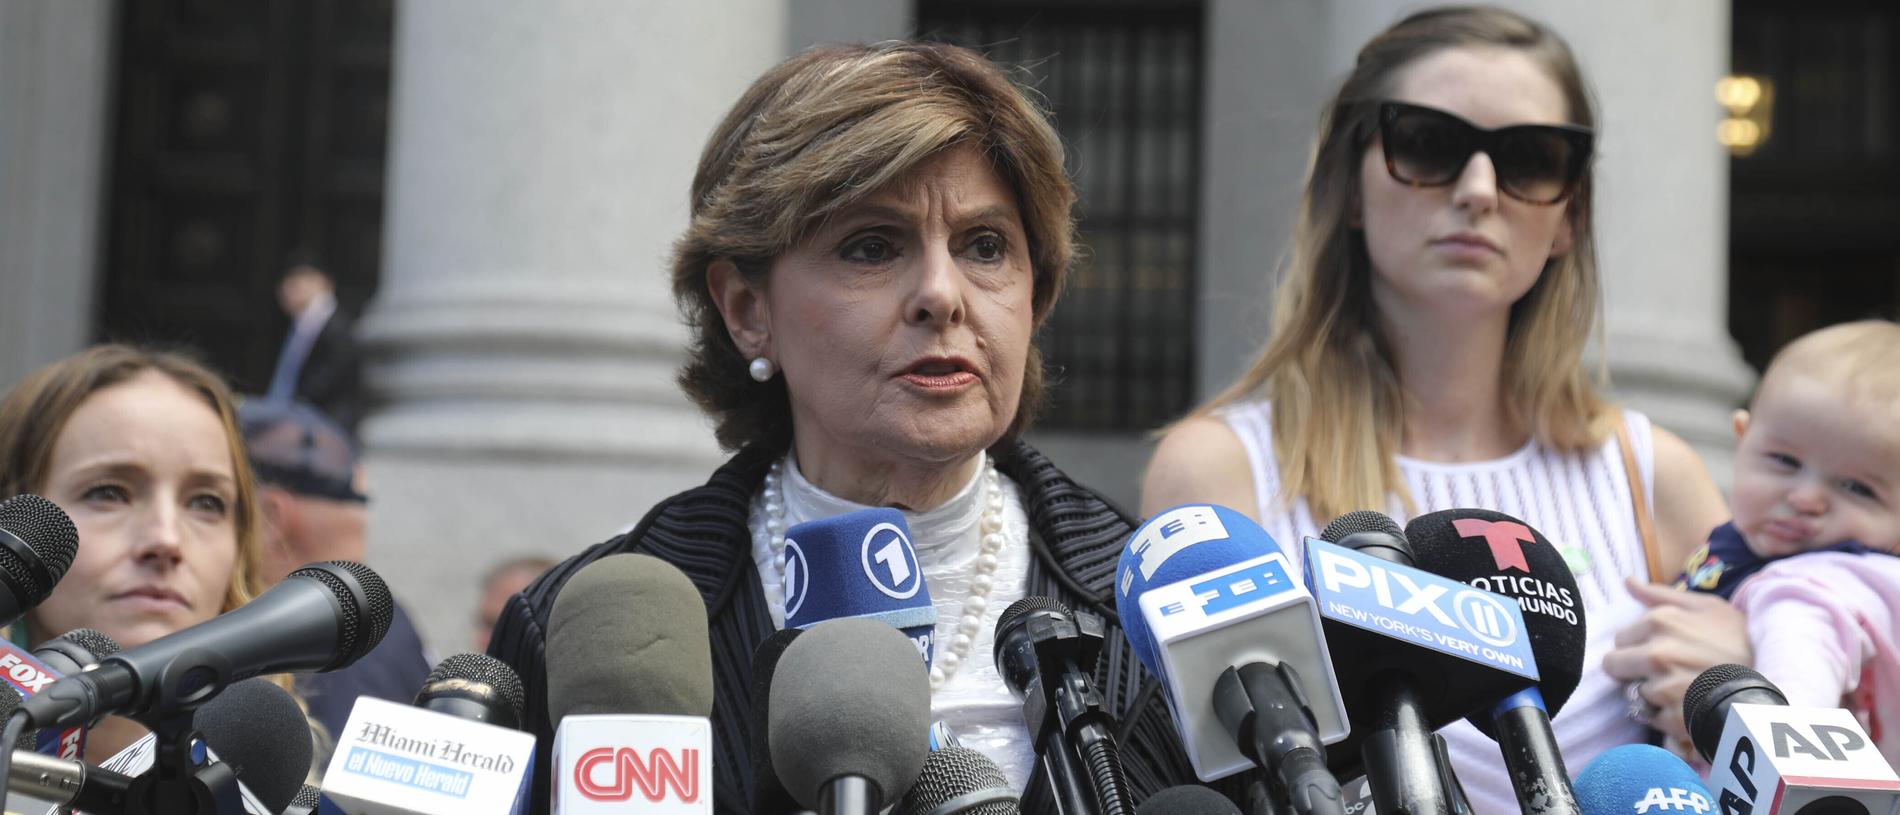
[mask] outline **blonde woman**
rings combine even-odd
[[[58,504],[74,521],[81,543],[72,566],[47,599],[24,616],[26,640],[33,645],[82,626],[100,630],[128,650],[240,606],[261,592],[259,517],[253,478],[236,423],[231,392],[219,376],[183,355],[105,344],[40,368],[12,388],[0,402],[0,498],[36,493]],[[85,759],[95,763],[111,756],[147,732],[132,720],[109,717],[89,731]]]
[[[1720,603],[1651,587],[1635,502],[1654,507],[1658,562],[1675,565],[1727,516],[1721,497],[1699,459],[1681,439],[1606,401],[1581,355],[1600,313],[1592,212],[1591,158],[1596,117],[1579,68],[1566,43],[1545,27],[1508,11],[1479,6],[1419,11],[1371,39],[1322,117],[1269,343],[1240,380],[1166,433],[1144,478],[1144,514],[1185,502],[1213,502],[1249,511],[1281,542],[1300,541],[1343,512],[1372,507],[1401,518],[1444,508],[1479,505],[1521,517],[1560,544],[1578,575],[1589,627],[1585,677],[1554,724],[1569,767],[1580,768],[1606,747],[1642,739],[1642,725],[1628,717],[1624,681],[1640,679],[1641,700],[1661,707],[1655,724],[1680,735],[1679,703],[1690,679],[1708,664],[1749,658],[1738,615]],[[1466,723],[1444,731],[1476,810],[1500,815],[1518,810],[1494,744]],[[1625,467],[1619,425],[1645,488],[1639,495]]]

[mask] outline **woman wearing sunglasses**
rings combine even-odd
[[[1297,543],[1343,512],[1373,507],[1401,519],[1445,508],[1484,507],[1519,516],[1553,540],[1577,576],[1588,633],[1584,678],[1555,723],[1566,763],[1577,770],[1606,748],[1643,739],[1643,725],[1629,717],[1624,680],[1643,680],[1637,701],[1662,706],[1654,724],[1682,736],[1679,704],[1690,680],[1707,665],[1749,657],[1739,615],[1724,605],[1648,586],[1650,561],[1677,565],[1727,513],[1704,466],[1684,441],[1607,401],[1581,353],[1601,315],[1593,231],[1591,162],[1596,118],[1577,63],[1563,40],[1534,21],[1494,8],[1444,8],[1415,13],[1366,43],[1338,95],[1324,111],[1268,345],[1236,384],[1166,432],[1144,479],[1143,514],[1187,502],[1210,502],[1251,510],[1296,559]],[[1455,764],[1479,814],[1518,811],[1495,744],[1463,722],[1445,730]],[[1638,517],[1652,505],[1656,530],[1646,542]]]

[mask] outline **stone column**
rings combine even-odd
[[[735,0],[713,6],[574,0],[525,4],[501,0],[413,0],[400,4],[396,36],[384,275],[361,331],[374,356],[369,381],[382,404],[364,428],[372,495],[370,561],[386,576],[436,651],[465,650],[481,572],[498,559],[528,552],[563,558],[637,521],[658,499],[705,479],[721,459],[707,423],[672,383],[686,337],[671,299],[667,268],[670,244],[685,226],[690,182],[703,142],[745,86],[784,55],[784,0]]]
[[[91,333],[91,307],[101,230],[106,149],[105,114],[111,77],[112,3],[97,0],[0,0],[0,394],[37,367],[84,347]]]

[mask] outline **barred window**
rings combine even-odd
[[[1177,417],[1192,405],[1195,359],[1194,301],[1199,201],[1202,75],[1202,9],[1198,3],[972,2],[968,0],[922,0],[917,7],[919,38],[967,46],[1020,73],[1017,78],[1040,93],[1056,118],[1079,196],[1077,214],[1082,245],[1066,291],[1039,338],[1052,374],[1051,404],[1040,423],[1044,428],[1091,431],[1145,431]]]

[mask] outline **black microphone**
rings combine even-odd
[[[313,746],[308,721],[301,706],[287,690],[261,677],[234,682],[193,713],[193,724],[219,761],[228,765],[248,790],[271,812],[282,812],[292,801],[309,774],[312,764]]]
[[[912,639],[886,624],[863,618],[842,618],[815,624],[788,645],[780,660],[771,689],[769,736],[772,765],[797,802],[821,815],[869,815],[902,798],[920,774],[927,750],[926,735],[931,724],[928,678]]]
[[[78,532],[67,514],[51,501],[37,495],[23,493],[0,502],[0,626],[9,625],[46,599],[70,567],[79,546]]]
[[[313,815],[318,811],[320,804],[320,792],[316,787],[306,784],[301,787],[290,804],[283,811],[280,815]]]
[[[1683,703],[1684,721],[1698,754],[1705,760],[1713,760],[1723,738],[1731,707],[1737,704],[1787,706],[1788,702],[1784,694],[1760,673],[1741,665],[1725,664],[1711,667],[1698,675],[1686,692]]]
[[[61,635],[40,645],[32,651],[33,656],[62,676],[77,674],[122,650],[119,644],[108,635],[91,628],[79,628]]]
[[[950,746],[929,753],[917,780],[895,811],[896,815],[1020,815],[1019,796],[1010,788],[1007,778],[995,762],[976,750],[958,746]]]
[[[1037,748],[1039,766],[1047,778],[1059,813],[1125,812],[1130,807],[1113,736],[1115,722],[1094,685],[1093,670],[1103,644],[1106,629],[1100,619],[1089,614],[1074,614],[1054,599],[1027,596],[1013,603],[1000,614],[994,638],[994,662],[1010,690],[1024,702],[1024,717]]]
[[[1207,787],[1196,785],[1181,785],[1160,790],[1142,802],[1136,809],[1136,815],[1241,815],[1240,810],[1234,803],[1219,793]]]
[[[1518,601],[1540,677],[1536,686],[1505,698],[1496,705],[1466,719],[1498,743],[1521,810],[1525,815],[1580,815],[1581,811],[1550,722],[1577,687],[1581,677],[1587,636],[1587,622],[1578,585],[1564,558],[1543,535],[1517,518],[1487,509],[1463,508],[1431,513],[1411,520],[1405,532],[1423,569]]]
[[[769,728],[770,690],[777,665],[785,650],[804,630],[796,628],[786,628],[773,633],[764,640],[754,652],[752,682],[750,690],[749,755],[753,776],[753,785],[750,796],[751,811],[760,815],[781,815],[798,811],[797,805],[778,777],[772,765],[769,747]]]
[[[347,560],[305,565],[249,603],[217,617],[107,658],[92,670],[60,679],[21,705],[28,729],[90,722],[107,713],[154,719],[199,707],[231,683],[260,674],[300,671],[328,671],[351,664],[379,643],[391,623],[393,602],[383,580],[367,567]]]
[[[519,730],[524,717],[525,696],[521,681],[514,670],[499,660],[485,654],[465,653],[447,657],[434,668],[425,680],[414,701],[414,706],[472,721],[510,729]]]

